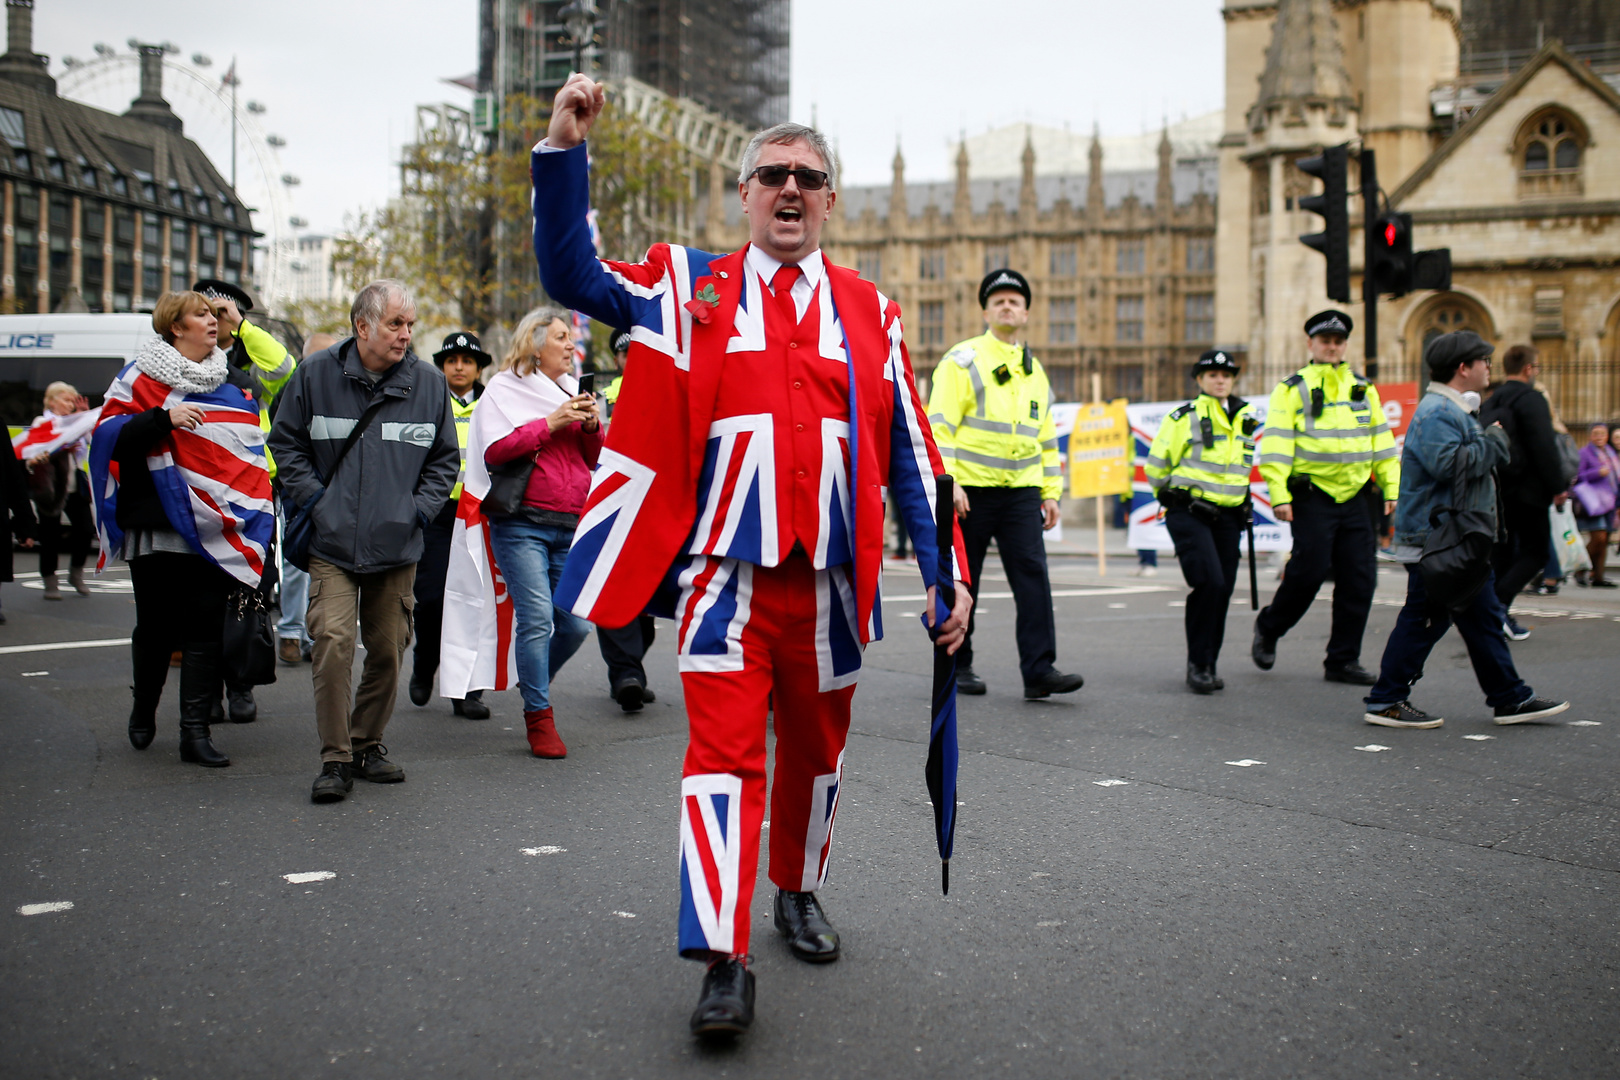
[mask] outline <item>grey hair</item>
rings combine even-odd
[[[760,152],[765,145],[784,145],[805,141],[821,158],[829,177],[828,188],[837,190],[838,172],[838,161],[826,137],[816,129],[792,122],[785,122],[760,131],[751,138],[743,154],[739,174],[739,184],[745,184],[757,165]]]
[[[359,324],[363,323],[373,330],[377,328],[386,312],[390,299],[397,299],[403,311],[415,311],[416,303],[407,286],[401,281],[394,279],[378,279],[363,287],[356,296],[351,306],[350,317],[352,329],[357,333]]]
[[[569,310],[553,305],[543,305],[525,314],[515,328],[501,364],[501,370],[509,370],[520,376],[528,375],[536,369],[535,355],[539,344],[536,338],[542,338],[553,320],[560,320],[566,325],[572,325],[572,314]]]

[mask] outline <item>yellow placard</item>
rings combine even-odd
[[[1133,458],[1132,436],[1127,415],[1125,397],[1110,402],[1084,404],[1078,409],[1069,440],[1070,495],[1074,497],[1089,497],[1120,494],[1131,490]]]

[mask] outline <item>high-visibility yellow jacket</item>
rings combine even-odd
[[[453,508],[457,505],[462,492],[465,475],[470,433],[470,423],[473,411],[477,404],[480,387],[474,386],[474,398],[464,405],[452,391],[450,398],[460,456],[459,471],[447,505]]]
[[[271,428],[271,413],[274,400],[290,379],[297,364],[289,351],[269,332],[250,323],[244,318],[236,330],[235,337],[242,353],[246,354],[247,364],[240,363],[236,347],[232,349],[233,358],[259,385],[261,392],[259,396],[261,428],[267,436]],[[266,452],[268,470],[272,480],[276,475],[276,466],[267,446]]]
[[[1253,405],[1239,398],[1230,399],[1238,406],[1232,416],[1217,398],[1205,394],[1169,413],[1159,427],[1145,462],[1145,475],[1157,493],[1168,487],[1186,490],[1193,496],[1221,506],[1239,506],[1249,497],[1249,485],[1258,432]]]
[[[603,392],[603,397],[607,407],[606,412],[607,418],[611,418],[611,413],[622,388],[624,376],[621,374],[612,380]]]
[[[1045,370],[1024,346],[1008,344],[988,333],[950,348],[934,371],[929,402],[930,424],[945,465],[958,484],[971,487],[1040,487],[1043,500],[1058,500],[1062,493],[1062,472],[1055,429],[1050,413],[1052,394]]]
[[[1280,383],[1272,393],[1260,447],[1259,466],[1274,506],[1290,503],[1294,497],[1287,487],[1290,477],[1307,477],[1318,488],[1342,504],[1357,494],[1372,476],[1388,501],[1398,497],[1400,473],[1399,456],[1375,386],[1344,363],[1332,365],[1313,362]]]

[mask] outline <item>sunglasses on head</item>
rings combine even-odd
[[[829,179],[826,172],[805,168],[790,169],[784,166],[775,165],[759,166],[749,174],[748,179],[758,179],[762,186],[769,188],[782,188],[790,175],[795,179],[800,189],[813,191],[822,189]]]

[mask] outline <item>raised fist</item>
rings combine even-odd
[[[573,73],[556,95],[550,120],[546,140],[549,146],[559,149],[570,149],[585,141],[591,128],[605,105],[605,93],[602,86],[581,73]]]

